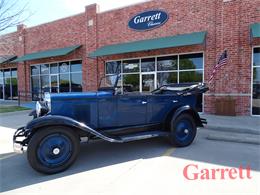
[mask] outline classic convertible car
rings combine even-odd
[[[13,139],[15,152],[21,153],[27,150],[27,157],[30,164],[37,171],[48,174],[54,174],[65,170],[75,161],[80,149],[80,142],[84,140],[90,140],[101,139],[109,142],[120,143],[156,137],[165,137],[169,139],[171,143],[178,147],[184,147],[190,145],[193,141],[196,135],[197,127],[202,127],[206,120],[201,118],[196,110],[197,97],[208,90],[205,84],[185,85],[165,85],[147,94],[135,93],[129,93],[123,90],[118,84],[120,79],[120,75],[111,75],[103,78],[100,83],[100,87],[97,92],[53,94],[45,94],[43,101],[38,101],[36,105],[36,110],[31,113],[34,117],[26,126],[18,129],[15,133]]]

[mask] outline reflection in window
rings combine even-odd
[[[106,65],[106,74],[117,74],[121,72],[121,61],[110,61],[112,62],[107,62]]]
[[[139,74],[130,74],[128,75],[123,75],[123,91],[126,92],[139,92],[140,89],[139,86],[140,81]]]
[[[139,60],[130,60],[126,61],[123,61],[123,73],[128,73],[139,72]]]
[[[60,86],[59,86],[60,88],[60,92],[69,92],[70,90],[70,79],[69,74],[60,74],[60,84],[59,82]]]
[[[159,87],[164,85],[176,83],[178,82],[177,79],[177,72],[161,72],[163,73],[158,73],[157,76],[157,87]]]
[[[40,65],[35,65],[37,66],[31,66],[31,74],[34,75],[39,75],[40,73]]]
[[[189,54],[185,55],[180,55],[180,60],[179,60],[180,65],[179,63],[180,70],[195,69],[203,69],[203,54]]]
[[[69,66],[69,62],[61,62],[63,63],[59,63],[59,67],[60,73],[68,73],[70,70]]]
[[[8,69],[0,70],[0,99],[11,100],[17,100],[18,98],[17,78],[17,69],[13,68],[14,69]]]
[[[260,115],[260,48],[254,48],[253,61],[253,84],[252,89],[253,87],[252,102],[252,114],[255,115]]]
[[[71,72],[81,72],[82,70],[82,65],[81,61],[74,61],[72,62],[71,63]]]
[[[53,74],[58,74],[58,64],[56,63],[52,64],[50,64],[50,73]]]
[[[41,65],[41,70],[37,75],[36,73],[38,69],[39,65],[33,66],[31,66],[31,72],[34,73],[31,77],[31,87],[33,95],[33,99],[34,101],[38,97],[45,92],[50,92],[54,93],[63,92],[78,91],[76,92],[82,91],[82,65],[81,61],[77,60],[78,61],[64,62],[48,64]]]
[[[169,56],[165,57],[158,57],[157,60],[157,70],[160,71],[164,71],[177,70],[178,66],[177,68],[177,56]]]
[[[179,75],[179,83],[198,83],[203,81],[203,72],[201,71],[183,71],[185,72],[180,72]]]
[[[141,71],[144,72],[151,72],[155,71],[155,58],[149,58],[147,59],[141,59]]]
[[[49,64],[43,64],[45,65],[41,65],[41,74],[49,74]]]
[[[82,73],[72,73],[71,76],[71,92],[81,92],[82,90]]]

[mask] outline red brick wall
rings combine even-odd
[[[22,63],[18,65],[19,89],[26,90],[30,90],[30,80],[29,65],[39,63],[80,58],[83,60],[83,91],[94,90],[97,88],[98,81],[104,74],[104,60],[119,59],[155,55],[204,51],[205,62],[204,73],[205,81],[208,81],[215,64],[224,49],[227,49],[229,58],[226,66],[221,68],[216,75],[208,93],[205,97],[205,112],[210,113],[215,113],[215,102],[229,94],[236,102],[236,113],[239,115],[246,115],[250,114],[251,90],[251,58],[253,45],[260,45],[260,39],[250,39],[250,24],[260,21],[260,0],[233,0],[226,2],[222,0],[185,0],[181,1],[177,0],[155,0],[131,6],[102,13],[99,13],[97,4],[87,6],[84,13],[45,24],[30,28],[18,27],[18,32],[10,34],[12,44],[0,44],[0,55],[12,53],[21,56],[25,54],[50,49],[64,47],[79,44],[83,44],[82,48],[65,57],[53,58]],[[159,37],[170,36],[186,33],[198,32],[199,31],[207,31],[207,37],[205,46],[193,46],[167,49],[121,55],[116,55],[108,57],[96,59],[87,58],[88,54],[103,46],[114,44]],[[142,32],[134,31],[128,28],[128,22],[130,18],[138,13],[153,9],[161,9],[167,12],[170,17],[167,23],[161,27],[150,31]],[[3,40],[6,36],[1,36],[0,41]],[[89,25],[91,20],[94,25]]]

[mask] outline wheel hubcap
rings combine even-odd
[[[58,155],[60,153],[60,149],[58,148],[54,148],[53,150],[53,154],[56,155]]]
[[[190,121],[186,119],[181,119],[183,120],[180,120],[176,126],[176,136],[179,141],[184,142],[189,141],[192,136],[192,125]]]
[[[37,150],[37,155],[39,160],[42,165],[49,167],[55,167],[60,166],[67,162],[70,158],[72,154],[72,149],[73,149],[71,140],[65,135],[61,134],[52,134],[47,136],[41,141]]]

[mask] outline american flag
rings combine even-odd
[[[227,61],[227,56],[228,58],[227,53],[227,51],[225,50],[220,57],[217,64],[215,65],[209,80],[210,84],[213,79],[218,69],[219,69],[223,66],[226,65]]]

